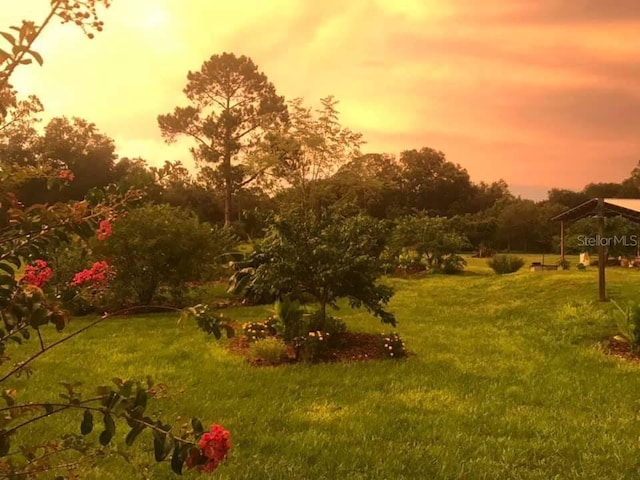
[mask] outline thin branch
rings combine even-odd
[[[45,347],[43,338],[41,333],[40,328],[36,328],[40,344],[41,348],[41,350],[45,350]]]
[[[131,417],[130,415],[124,414],[119,415],[114,413],[112,410],[104,407],[93,407],[80,404],[67,404],[49,403],[48,405],[59,408],[49,413],[46,413],[30,419],[8,430],[1,435],[8,436],[23,427],[54,414],[70,409],[88,410],[104,414],[112,414],[118,418],[124,418],[129,421],[142,425],[145,427],[163,434],[169,434],[171,431],[166,431],[142,419]],[[180,443],[193,445],[195,442],[173,435],[172,438],[176,441]]]
[[[260,169],[246,180],[243,181],[238,184],[241,188],[248,184],[252,182],[261,175],[268,169],[268,167],[264,167]]]
[[[4,342],[10,338],[11,337],[21,332],[26,329],[30,326],[29,324],[25,324],[16,330],[14,330],[6,334],[4,337],[0,338],[0,343]],[[2,317],[3,321],[5,320],[5,316],[3,311],[2,313]]]
[[[19,53],[12,64],[10,64],[2,76],[2,80],[0,82],[0,90],[7,88],[9,80],[14,71],[23,59],[27,51],[32,49],[31,47],[54,16],[55,16],[58,9],[62,2],[62,0],[54,0],[49,13],[41,25],[37,30],[35,34],[22,50]]]
[[[5,381],[13,375],[21,370],[40,356],[46,352],[67,341],[101,322],[105,320],[109,316],[103,316],[88,325],[65,337],[47,346],[42,350],[33,355],[33,356],[22,362],[8,373],[1,378],[0,379],[0,384]]]

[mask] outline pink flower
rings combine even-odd
[[[97,237],[99,241],[103,241],[107,238],[112,234],[112,227],[111,223],[107,220],[102,220],[99,225],[99,227],[97,231]]]
[[[94,263],[90,269],[86,269],[80,272],[76,273],[71,283],[71,286],[79,286],[90,283],[93,284],[103,284],[109,281],[110,267],[106,261],[100,261]]]
[[[53,273],[51,269],[44,260],[36,260],[33,265],[25,265],[25,272],[22,278],[22,282],[41,288],[51,279]]]
[[[75,177],[74,173],[70,170],[61,170],[59,174],[59,178],[63,180],[70,181],[74,181]]]
[[[226,457],[231,447],[230,436],[230,432],[219,425],[212,425],[209,432],[203,434],[198,443],[199,450],[192,450],[186,461],[187,468],[191,469],[195,468],[199,471],[208,473],[213,472]]]

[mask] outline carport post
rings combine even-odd
[[[606,295],[605,272],[606,265],[605,252],[605,237],[604,239],[605,231],[604,198],[600,197],[598,199],[597,211],[598,225],[598,254],[599,258],[598,262],[599,278],[599,299],[602,303],[607,301]]]

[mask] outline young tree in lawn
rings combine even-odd
[[[249,57],[224,53],[220,55],[214,55],[202,65],[200,71],[188,72],[188,84],[183,91],[192,105],[185,107],[176,107],[173,113],[158,116],[159,126],[167,142],[174,142],[180,136],[188,137],[197,143],[191,150],[198,165],[217,168],[210,170],[220,177],[224,190],[224,207],[225,225],[229,225],[232,217],[232,203],[234,194],[260,176],[268,168],[255,158],[254,154],[265,133],[276,128],[287,120],[287,110],[283,97],[277,95],[275,88]]]
[[[337,299],[347,298],[352,307],[363,306],[386,323],[395,325],[395,317],[384,309],[393,293],[391,288],[376,282],[384,273],[380,255],[385,246],[386,229],[381,223],[365,215],[348,216],[325,212],[318,218],[298,213],[291,213],[274,219],[265,239],[255,254],[257,268],[247,286],[252,296],[299,299],[310,295],[320,304],[321,324],[326,321],[328,305],[337,308]]]

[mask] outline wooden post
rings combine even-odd
[[[599,278],[599,299],[602,303],[607,301],[606,294],[605,271],[606,264],[604,239],[605,231],[604,202],[604,198],[600,197],[598,200],[597,213],[599,230],[598,233],[598,252],[599,258],[598,262]]]
[[[560,229],[561,227],[560,238],[560,248],[561,260],[562,264],[564,264],[565,258],[565,225],[564,220],[561,220]]]

